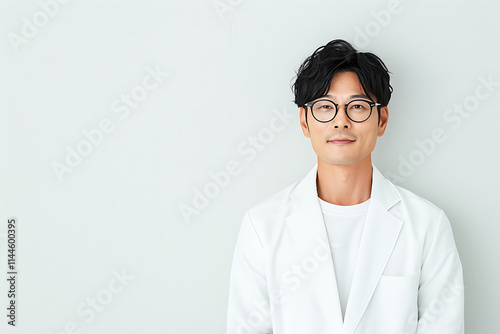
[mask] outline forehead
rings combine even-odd
[[[352,90],[363,93],[363,89],[356,73],[350,71],[348,72],[339,72],[335,73],[331,80],[330,87],[329,91],[336,90]]]
[[[351,98],[355,97],[373,99],[372,94],[368,94],[364,91],[356,73],[351,71],[346,72],[338,72],[334,74],[331,81],[329,91],[324,95],[332,98],[341,97]]]

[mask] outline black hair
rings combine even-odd
[[[356,74],[364,91],[367,96],[373,95],[380,104],[378,111],[380,118],[380,107],[387,106],[393,90],[390,84],[390,78],[388,69],[381,59],[373,53],[365,52],[359,52],[347,41],[340,39],[335,39],[325,45],[318,48],[303,63],[296,74],[296,79],[292,86],[295,97],[294,103],[299,107],[304,107],[304,104],[324,96],[328,92],[330,88],[331,81],[335,73],[351,71]]]

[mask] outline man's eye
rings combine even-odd
[[[352,105],[351,108],[356,109],[366,109],[366,106],[359,104],[354,104],[356,105]]]
[[[322,109],[332,109],[332,106],[328,105],[323,105],[319,107]]]

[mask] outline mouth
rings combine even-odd
[[[356,140],[352,140],[347,138],[336,138],[328,141],[329,143],[338,144],[347,144],[352,143]]]

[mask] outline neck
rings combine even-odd
[[[331,165],[318,158],[317,180],[316,180],[318,196],[323,200],[338,205],[353,205],[361,203],[369,199],[371,195],[372,177],[372,166],[371,157],[353,165]]]

